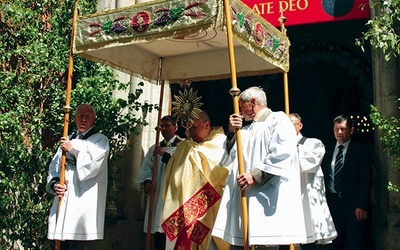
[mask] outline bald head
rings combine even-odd
[[[96,120],[96,114],[94,109],[91,105],[87,104],[82,104],[78,106],[75,116],[75,121],[77,128],[79,132],[83,133],[90,129],[94,124]]]
[[[210,134],[211,132],[210,120],[208,115],[205,111],[201,111],[198,115],[198,117],[193,120],[193,124],[191,128],[190,129],[190,136],[194,141],[199,142],[204,142]]]

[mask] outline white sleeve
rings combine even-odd
[[[107,137],[101,134],[96,134],[85,140],[80,143],[78,148],[79,152],[76,161],[76,166],[79,180],[81,181],[89,179],[95,177],[103,168],[107,168],[108,158],[109,152],[110,150],[109,141]]]
[[[307,138],[303,144],[298,145],[299,160],[300,162],[301,172],[310,173],[315,173],[319,168],[323,159],[325,152],[325,148],[323,144],[319,139],[311,138]]]

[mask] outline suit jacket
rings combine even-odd
[[[351,209],[360,208],[364,210],[367,210],[370,204],[370,200],[372,179],[372,170],[368,147],[353,140],[351,140],[347,149],[344,161],[342,180],[342,193],[343,203],[346,204],[346,207]],[[329,147],[327,147],[325,156],[322,164],[325,178],[325,186],[333,175],[331,167],[331,163],[334,151],[335,143]]]

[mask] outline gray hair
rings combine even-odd
[[[290,113],[289,116],[291,116],[296,117],[301,123],[302,121],[302,120],[301,116],[297,113]]]
[[[198,114],[197,118],[201,121],[203,122],[210,121],[209,115],[203,110],[201,110]]]
[[[91,105],[87,103],[82,103],[84,104],[80,104],[76,109],[76,114],[80,108],[87,107],[92,110],[92,111],[94,115],[95,118],[96,116],[96,112],[92,105]]]
[[[262,88],[260,87],[251,87],[247,89],[240,93],[239,98],[246,102],[252,101],[251,100],[252,98],[256,98],[255,99],[259,104],[263,106],[267,106],[267,99],[266,94]]]

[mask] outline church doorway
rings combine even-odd
[[[370,64],[349,49],[339,44],[318,41],[291,46],[291,63],[289,75],[289,94],[290,112],[296,112],[302,116],[304,124],[303,135],[321,139],[325,144],[333,140],[332,125],[333,118],[340,114],[350,114],[354,116],[357,136],[365,142],[372,142],[372,128],[369,118],[370,106],[373,102],[372,72]],[[214,126],[222,126],[227,129],[229,115],[233,112],[232,98],[229,93],[231,86],[231,79],[191,83],[190,87],[197,92],[197,96],[201,96],[202,108],[208,112]],[[283,74],[266,75],[238,78],[237,83],[239,89],[243,90],[251,86],[261,86],[267,94],[268,106],[274,111],[285,110],[284,103]],[[172,83],[171,88],[173,97],[182,91],[181,86]]]

